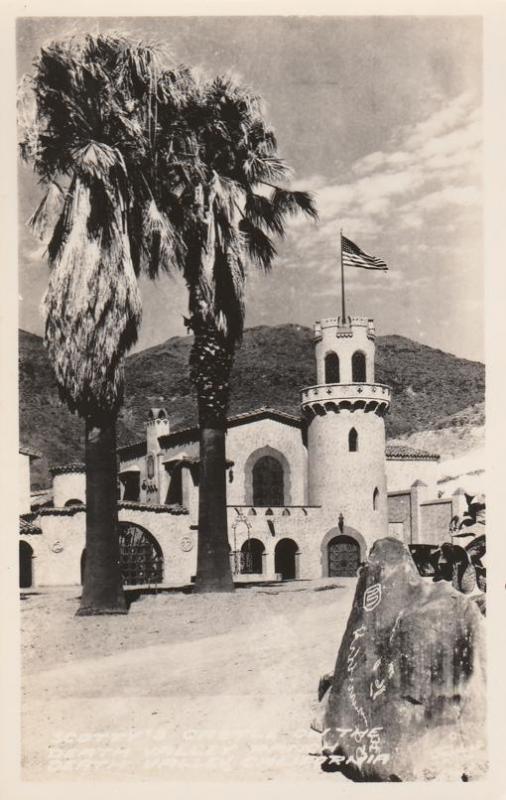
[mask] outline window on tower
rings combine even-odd
[[[349,451],[354,452],[358,451],[358,434],[355,428],[352,428],[349,433],[348,441],[349,443]]]
[[[325,383],[340,383],[340,373],[339,358],[337,354],[333,352],[329,352],[325,357]]]
[[[377,487],[374,489],[373,496],[373,510],[377,510],[378,509],[379,497],[379,491]]]
[[[366,382],[366,358],[364,353],[360,351],[356,351],[352,357],[352,383]]]

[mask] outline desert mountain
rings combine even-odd
[[[389,438],[410,437],[420,432],[462,428],[468,422],[479,425],[484,415],[478,404],[484,401],[485,369],[483,364],[463,359],[400,336],[384,336],[377,339],[376,362],[376,381],[392,386],[393,396],[391,411],[385,420]],[[233,370],[230,414],[239,413],[266,405],[299,415],[299,393],[301,388],[315,383],[315,369],[311,329],[291,324],[272,327],[262,326],[246,330]],[[49,465],[83,460],[83,423],[70,413],[59,398],[57,387],[40,337],[20,330],[19,347],[20,417],[21,442],[42,452],[44,458],[34,461],[33,480],[34,488],[50,485]],[[126,359],[126,397],[118,427],[119,444],[143,438],[148,407],[162,405],[167,409],[173,430],[196,423],[196,409],[188,373],[188,358],[192,341],[190,337],[173,337],[165,342],[130,356]]]

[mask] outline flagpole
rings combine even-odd
[[[340,255],[341,277],[341,288],[342,310],[342,324],[345,325],[346,323],[345,300],[345,291],[344,274],[344,270],[342,252],[342,229],[340,229]]]

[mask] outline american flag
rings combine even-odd
[[[342,258],[342,262],[344,266],[356,267],[368,269],[382,270],[386,271],[388,268],[385,262],[379,258],[369,255],[363,251],[352,241],[341,235]]]

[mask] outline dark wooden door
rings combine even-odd
[[[342,536],[338,536],[331,540],[328,545],[328,573],[329,577],[351,577],[356,576],[358,567],[360,562],[360,549],[358,543],[350,537]]]

